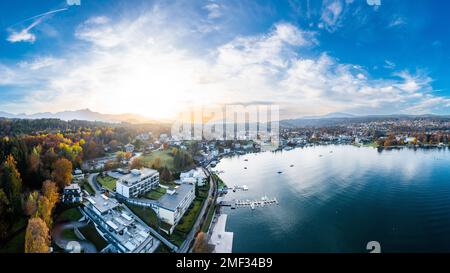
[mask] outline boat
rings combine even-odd
[[[247,167],[244,167],[244,169],[247,169]]]
[[[244,161],[248,161],[248,159],[244,159]]]
[[[283,171],[278,171],[278,174],[281,174],[282,172]]]
[[[290,167],[294,167],[293,163],[292,165],[291,163]]]
[[[252,210],[256,209],[255,208],[255,204],[252,202],[250,205]]]

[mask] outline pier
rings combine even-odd
[[[224,201],[219,201],[217,205],[231,207],[231,209],[242,208],[248,208],[254,209],[260,207],[265,207],[273,205],[278,205],[279,203],[277,199],[275,198],[270,199],[265,196],[260,199],[252,200],[244,200]]]

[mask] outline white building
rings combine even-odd
[[[77,184],[72,184],[70,185],[65,187],[63,192],[62,201],[64,203],[78,203],[83,201],[82,192],[80,186]]]
[[[132,153],[134,151],[135,147],[133,144],[129,143],[124,146],[125,150],[125,152],[129,152]]]
[[[72,177],[73,177],[73,181],[75,182],[79,182],[80,181],[84,178],[84,174],[83,174],[82,170],[79,169],[75,169],[75,170]]]
[[[117,181],[116,186],[116,192],[121,195],[127,198],[131,198],[136,197],[158,187],[159,183],[159,175],[158,171],[148,168],[144,168],[140,170],[135,169],[131,171],[131,173],[124,175]]]
[[[190,184],[181,184],[173,191],[169,191],[158,200],[159,206],[158,210],[159,218],[164,222],[172,226],[170,232],[172,232],[174,227],[176,226],[195,198],[195,186]]]
[[[197,184],[197,186],[201,186],[205,185],[205,182],[206,176],[203,171],[203,170],[199,168],[197,169],[193,169],[187,172],[180,173],[180,182],[182,183]]]

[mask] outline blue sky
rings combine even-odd
[[[168,118],[188,104],[203,105],[226,103],[279,103],[283,117],[292,117],[340,112],[359,114],[427,113],[450,114],[449,44],[450,5],[447,1],[405,0],[381,0],[381,5],[371,5],[365,0],[215,1],[133,1],[80,0],[80,6],[63,0],[35,1],[16,0],[0,2],[0,110],[14,113],[71,110],[86,108],[106,113],[134,112],[151,117]]]

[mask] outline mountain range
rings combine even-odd
[[[80,109],[82,110],[69,111],[65,111],[53,113],[49,112],[44,112],[32,114],[13,114],[1,111],[0,112],[0,117],[8,118],[13,119],[15,118],[20,119],[36,119],[51,118],[65,120],[65,121],[74,120],[98,121],[114,123],[119,123],[124,122],[136,124],[137,123],[155,123],[158,121],[136,114],[127,113],[125,114],[104,114],[97,112],[92,111],[89,109]]]

